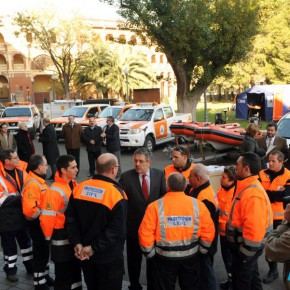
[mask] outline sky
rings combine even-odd
[[[100,2],[97,0],[26,0],[28,1],[20,0],[9,0],[4,2],[6,4],[1,5],[1,9],[0,14],[4,16],[4,15],[8,15],[13,16],[15,13],[27,10],[30,11],[36,8],[40,9],[44,7],[46,8],[52,7],[58,11],[61,15],[66,16],[70,15],[73,11],[76,11],[85,17],[101,19],[109,19],[111,20],[121,18],[116,13],[116,8],[113,7]]]

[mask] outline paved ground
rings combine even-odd
[[[6,276],[2,269],[4,264],[1,249],[0,251],[0,290],[13,289],[22,289],[33,290],[33,284],[32,277],[27,275],[24,267],[23,266],[21,256],[17,263],[18,269],[19,283],[12,283],[6,280]],[[153,167],[162,169],[170,163],[169,155],[163,151],[165,147],[158,147],[154,152]],[[214,267],[218,284],[226,278],[226,274],[220,253],[219,251],[215,256],[215,262]],[[87,178],[88,172],[88,164],[86,151],[82,147],[81,154],[81,169],[77,179],[78,183]],[[203,163],[207,165],[215,165],[213,164],[222,165],[233,164],[238,155],[228,154],[228,156],[214,160],[209,160]],[[132,151],[122,151],[121,165],[123,171],[133,168],[133,164]],[[269,285],[263,285],[264,290],[276,290],[283,289],[283,284],[281,278],[279,278]],[[264,256],[261,256],[259,260],[259,265],[261,276],[263,276],[267,273],[268,269],[267,263],[265,261]],[[143,285],[146,285],[145,268],[145,262],[143,261],[140,280]],[[128,289],[129,282],[127,271],[125,272],[123,284],[123,289]],[[199,151],[193,147],[191,149],[192,156],[197,160],[200,156]],[[42,153],[42,147],[37,143],[35,143],[37,153]],[[66,153],[62,142],[59,145],[61,155]],[[279,264],[279,272],[282,273],[282,264]],[[51,265],[51,272],[53,277],[53,265]],[[207,149],[207,156],[210,152]],[[50,172],[46,175],[50,177]],[[83,289],[86,289],[85,284]],[[126,252],[124,254],[126,258]],[[147,289],[145,286],[143,289]],[[125,268],[126,270],[126,263]]]

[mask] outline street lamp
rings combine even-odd
[[[124,72],[126,77],[126,94],[127,102],[130,102],[129,91],[128,84],[128,80],[129,72],[127,68],[124,68]]]
[[[33,104],[35,104],[34,89],[34,79],[32,76],[31,81],[32,86],[31,93]]]
[[[53,100],[55,100],[55,81],[57,78],[57,76],[56,75],[52,75],[51,77],[53,86]]]
[[[27,101],[30,101],[30,89],[28,85],[26,86],[27,96]]]

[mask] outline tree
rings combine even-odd
[[[102,92],[106,94],[110,89],[124,98],[126,91],[126,82],[125,67],[128,71],[128,84],[129,92],[135,88],[139,88],[150,85],[157,81],[144,55],[138,51],[134,51],[131,46],[125,45],[116,45],[110,46],[99,42],[93,46],[91,50],[86,52],[80,63],[79,69],[76,75],[76,80],[77,84],[88,83],[88,82],[94,84],[96,88],[102,90]]]
[[[33,46],[47,53],[50,57],[55,66],[57,75],[58,75],[61,85],[65,93],[67,98],[69,98],[70,90],[70,84],[74,75],[86,41],[86,28],[78,18],[74,18],[74,20],[57,18],[56,14],[46,12],[42,11],[42,14],[38,13],[28,12],[18,13],[14,19],[14,23],[19,29],[14,33],[18,36],[22,34],[25,36],[28,41],[30,40]]]
[[[196,104],[205,90],[211,83],[223,70],[226,65],[234,63],[240,60],[251,47],[251,38],[257,33],[258,23],[258,1],[252,0],[221,0],[217,1],[191,0],[142,0],[138,1],[132,0],[101,0],[106,3],[119,5],[119,14],[128,20],[126,26],[140,35],[145,36],[165,54],[174,71],[177,83],[177,101],[179,110],[183,112],[192,111],[194,118],[196,114]]]

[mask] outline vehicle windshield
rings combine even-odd
[[[290,125],[290,118],[283,118],[285,119],[281,119],[278,125],[277,134],[279,137],[290,138],[290,129],[289,131]]]
[[[122,121],[148,121],[150,120],[153,113],[153,109],[147,109],[143,108],[145,109],[129,109],[121,116],[119,120]]]
[[[31,112],[29,108],[6,108],[2,115],[2,117],[17,117],[26,116],[31,117]]]
[[[88,108],[86,107],[73,107],[69,109],[61,116],[63,117],[67,117],[71,115],[79,118],[83,117]]]
[[[109,116],[113,116],[116,119],[118,116],[121,110],[121,108],[116,108],[108,107],[104,109],[98,116],[98,118],[105,118]]]

